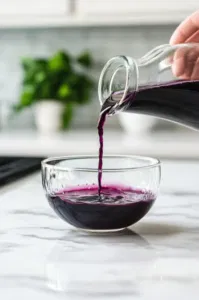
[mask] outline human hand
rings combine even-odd
[[[175,76],[187,80],[199,80],[199,44],[192,47],[188,47],[180,48],[176,51],[172,59],[172,69]],[[177,28],[172,35],[170,40],[170,44],[173,45],[184,43],[199,43],[199,10],[190,16],[183,21]]]

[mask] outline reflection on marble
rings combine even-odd
[[[61,241],[55,245],[48,257],[46,265],[46,270],[47,284],[52,289],[64,293],[70,297],[81,296],[89,299],[98,296],[106,296],[113,300],[119,293],[126,297],[140,294],[140,278],[142,274],[146,274],[147,270],[154,267],[156,255],[149,243],[143,238],[129,229],[119,233],[105,234],[89,234],[80,232],[73,230]]]
[[[199,243],[199,163],[193,163],[168,162],[162,165],[163,177],[161,188],[161,194],[149,214],[141,221],[130,228],[117,233],[106,233],[100,234],[81,232],[72,228],[57,217],[49,206],[42,190],[39,175],[18,183],[1,191],[0,202],[0,278],[1,299],[6,300],[20,299],[57,300],[67,299],[74,300],[94,299],[105,300],[122,298],[122,300],[139,299],[143,300],[168,299],[199,300],[199,259],[198,255]]]

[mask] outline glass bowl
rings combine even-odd
[[[161,169],[159,160],[153,158],[134,156],[108,155],[103,157],[102,189],[99,196],[98,183],[98,156],[75,156],[48,158],[42,161],[42,183],[49,203],[58,216],[70,224],[77,228],[92,231],[115,231],[123,229],[132,225],[138,221],[147,214],[156,199],[160,182]]]

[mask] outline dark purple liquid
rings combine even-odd
[[[186,81],[182,82],[172,82],[165,85],[161,85],[152,87],[144,87],[139,90],[136,94],[133,92],[129,94],[126,98],[124,106],[124,110],[128,112],[132,112],[145,114],[154,116],[162,118],[179,123],[186,126],[199,130],[199,81]]]
[[[141,219],[150,209],[156,197],[150,192],[117,186],[101,186],[101,195],[99,199],[98,186],[89,186],[91,187],[86,187],[67,190],[59,193],[53,197],[47,195],[50,204],[58,215],[73,226],[83,229],[92,230],[113,230],[128,227]]]
[[[147,86],[140,87],[139,92],[132,92],[127,95],[124,101],[123,107],[125,111],[130,112],[140,113],[154,116],[159,117],[180,123],[183,125],[191,127],[199,130],[199,81],[174,81],[166,84],[161,84],[154,86],[147,87]],[[100,197],[102,186],[102,179],[103,157],[103,130],[107,114],[108,114],[110,109],[108,109],[102,113],[101,113],[98,125],[99,143],[100,141],[99,153],[98,176],[98,193]]]
[[[99,197],[100,197],[102,185],[102,177],[103,159],[103,146],[104,148],[103,141],[103,135],[104,127],[106,119],[107,113],[108,115],[108,110],[104,112],[100,115],[100,116],[98,124],[98,128],[99,144],[100,144],[99,149],[99,154],[98,171],[98,193]]]

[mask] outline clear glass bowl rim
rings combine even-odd
[[[98,168],[90,168],[66,167],[62,167],[50,164],[53,162],[58,161],[85,159],[98,159],[98,155],[71,155],[69,156],[50,157],[46,159],[45,159],[41,162],[42,168],[46,168],[50,170],[59,171],[69,172],[73,171],[88,172],[94,172],[94,173],[98,172]],[[159,159],[150,157],[143,156],[129,155],[105,155],[104,154],[103,159],[110,158],[127,159],[142,160],[146,160],[146,165],[142,166],[123,168],[103,168],[103,172],[120,172],[135,171],[153,168],[161,165],[161,163]]]

